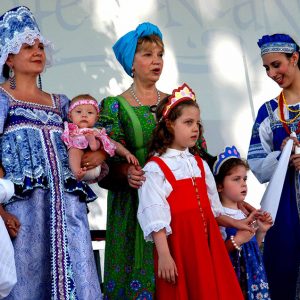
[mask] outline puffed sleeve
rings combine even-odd
[[[0,178],[0,203],[7,202],[14,194],[14,186],[13,182],[7,179]]]
[[[145,240],[148,241],[153,241],[152,232],[157,232],[165,227],[166,233],[168,235],[172,233],[170,225],[171,219],[170,208],[168,203],[166,199],[172,191],[172,187],[166,179],[161,170],[157,164],[153,162],[149,162],[144,168],[146,180],[145,181],[141,188],[138,189],[139,201],[138,211],[137,214],[138,220],[143,231]]]
[[[120,112],[120,108],[119,104],[118,99],[117,97],[108,97],[104,99],[103,99],[100,105],[100,115],[99,119],[97,123],[97,127],[101,127],[105,128],[107,133],[110,138],[118,142],[119,142],[125,146],[125,138],[123,128],[121,123],[119,114]]]
[[[0,90],[0,136],[3,133],[4,127],[6,120],[7,115],[9,106],[9,100],[7,94]]]
[[[252,171],[257,178],[261,184],[269,181],[277,166],[281,151],[274,151],[273,146],[273,133],[270,125],[270,121],[267,110],[265,105],[263,105],[258,112],[258,114],[252,130],[252,134],[249,147],[247,160]]]
[[[0,299],[7,297],[10,292],[17,281],[15,262],[14,255],[14,249],[10,238],[7,231],[3,220],[0,215],[0,238],[1,242],[0,261],[1,268],[0,277]]]
[[[214,216],[217,217],[225,214],[225,212],[220,200],[216,185],[213,174],[212,173],[207,163],[203,159],[203,163],[205,172],[205,178],[208,196]]]

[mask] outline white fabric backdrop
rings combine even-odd
[[[114,42],[122,35],[144,21],[149,21],[159,26],[163,34],[166,51],[164,72],[157,86],[162,90],[168,93],[179,84],[187,82],[196,93],[201,110],[209,152],[216,154],[222,150],[225,145],[235,144],[243,156],[246,156],[252,126],[255,114],[262,103],[279,93],[279,87],[265,75],[256,41],[264,34],[287,33],[300,43],[299,24],[300,2],[295,0],[251,0],[247,1],[229,0],[94,0],[38,0],[32,1],[1,0],[0,14],[16,5],[26,5],[31,9],[36,17],[42,31],[55,45],[55,65],[43,74],[44,90],[66,93],[70,98],[77,94],[88,92],[100,100],[109,95],[115,95],[128,87],[131,81],[115,59],[111,48]],[[249,174],[249,193],[246,199],[257,207],[265,187],[259,184],[252,174]],[[102,189],[98,209],[92,209],[91,217],[97,211],[96,218],[91,218],[91,226],[105,228],[105,193]]]

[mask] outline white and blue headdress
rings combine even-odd
[[[41,34],[35,19],[32,13],[27,7],[23,6],[18,6],[8,11],[1,16],[0,17],[0,82],[4,82],[3,71],[3,67],[6,61],[9,54],[16,54],[20,51],[22,44],[27,43],[25,44],[33,45],[38,38],[40,42],[44,44],[45,49],[46,53],[46,67],[52,66],[52,56],[53,48],[52,43],[44,38]]]
[[[296,51],[298,51],[298,47],[294,40],[288,35],[284,34],[275,34],[271,35],[265,35],[260,39],[259,39],[257,43],[259,47],[261,50],[261,57],[265,54],[277,52],[282,53],[293,53]]]
[[[215,162],[213,166],[213,173],[214,175],[218,175],[219,172],[222,165],[228,160],[234,158],[236,158],[241,159],[240,154],[235,146],[234,145],[232,146],[226,146],[224,150],[224,152],[222,152],[217,156],[217,160]]]

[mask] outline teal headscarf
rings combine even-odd
[[[138,39],[141,37],[152,35],[158,35],[162,40],[162,34],[157,26],[148,22],[144,22],[138,26],[135,30],[129,32],[120,38],[113,46],[113,50],[117,59],[124,69],[127,74],[132,77],[132,66],[137,45]]]

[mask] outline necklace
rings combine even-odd
[[[288,105],[285,97],[283,91],[282,92],[282,96],[284,104],[288,110],[292,112],[296,112],[299,113],[300,111],[300,109],[296,110],[291,109]]]
[[[283,92],[281,92],[279,96],[278,104],[279,108],[278,115],[279,115],[279,119],[281,122],[284,128],[288,134],[289,135],[291,134],[291,130],[289,129],[288,124],[294,123],[293,122],[300,116],[300,112],[292,119],[288,121],[286,121],[284,117],[284,113],[283,109],[284,105]],[[297,129],[295,131],[296,134],[300,133],[300,120],[297,125]]]
[[[150,107],[150,111],[153,113],[155,113],[157,108],[157,106],[159,103],[161,99],[161,97],[160,93],[157,88],[156,90],[157,94],[157,103],[155,105],[151,105]],[[132,83],[129,89],[133,97],[137,103],[141,106],[143,106],[142,102],[138,99],[135,93],[133,88],[133,84]]]

